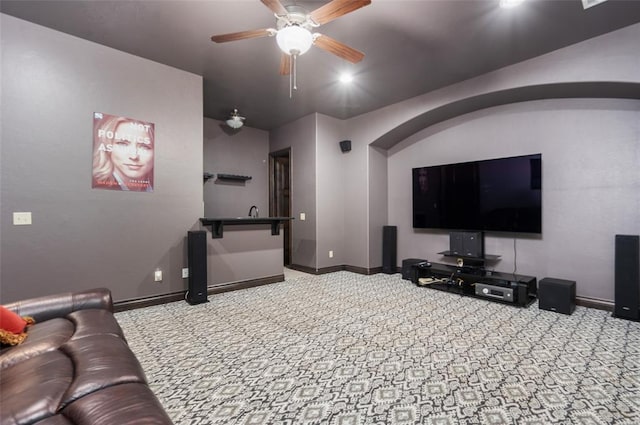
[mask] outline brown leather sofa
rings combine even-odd
[[[0,350],[0,425],[26,424],[49,425],[78,425],[173,424],[148,386],[144,373],[137,359],[128,346],[122,330],[114,317],[111,293],[106,288],[48,296],[4,305],[21,316],[32,316],[36,323],[28,328],[26,341],[19,345]]]

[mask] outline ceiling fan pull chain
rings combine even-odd
[[[292,98],[293,82],[293,62],[291,59],[289,62],[289,70],[290,88],[290,99]]]
[[[298,54],[294,53],[293,58],[293,89],[296,90],[297,90],[297,58]]]

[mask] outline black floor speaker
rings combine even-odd
[[[546,277],[539,281],[537,294],[539,309],[557,312],[569,315],[575,310],[576,282],[573,281]]]
[[[383,273],[390,274],[396,273],[397,253],[397,226],[383,226],[383,230],[382,269]]]
[[[207,254],[206,231],[188,231],[187,243],[188,245],[188,267],[189,271],[188,284],[188,291],[185,298],[188,303],[193,305],[208,302],[207,295]]]
[[[615,283],[614,306],[614,317],[636,321],[640,321],[640,236],[636,235],[615,235]]]

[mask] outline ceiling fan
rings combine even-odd
[[[357,63],[365,57],[363,53],[321,33],[312,33],[311,30],[351,12],[370,4],[372,0],[334,0],[310,12],[297,5],[284,6],[279,0],[260,0],[275,14],[276,22],[276,28],[267,28],[211,36],[211,40],[217,43],[221,43],[245,39],[275,36],[278,44],[282,51],[280,69],[280,75],[290,75],[290,98],[292,89],[296,89],[296,63],[297,57],[305,53],[313,45],[352,63]]]

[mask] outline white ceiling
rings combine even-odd
[[[210,41],[210,35],[276,26],[273,13],[258,0],[43,0],[3,0],[0,4],[1,12],[203,76],[204,80],[204,114],[215,119],[225,119],[233,108],[238,108],[249,126],[268,130],[313,112],[318,112],[338,118],[349,118],[424,93],[636,23],[640,22],[640,0],[611,0],[584,11],[581,0],[528,0],[516,9],[499,9],[496,0],[372,0],[372,4],[321,26],[319,31],[365,53],[364,61],[354,65],[314,47],[298,60],[298,90],[289,99],[289,78],[279,75],[280,54],[274,38],[251,39],[219,44]],[[310,11],[328,2],[282,0],[283,5],[298,4]],[[349,87],[337,81],[343,70],[355,74],[355,80]]]

